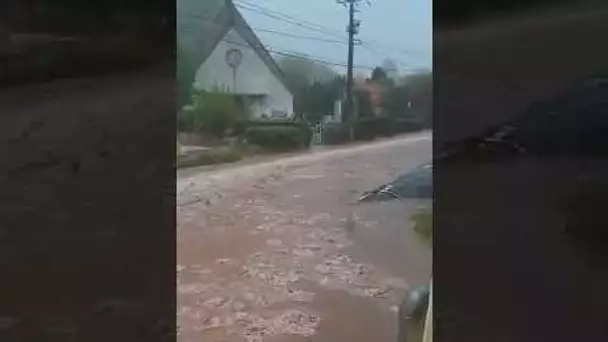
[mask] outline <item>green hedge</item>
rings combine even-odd
[[[425,128],[425,124],[421,120],[409,119],[391,119],[391,129],[394,134],[405,133],[413,132],[421,130]]]
[[[323,140],[324,144],[331,145],[341,144],[346,143],[350,140],[350,125],[347,123],[329,123],[325,125],[323,132]]]
[[[377,137],[386,136],[391,136],[393,133],[391,129],[390,120],[387,118],[365,118],[353,123],[354,127],[354,139],[359,141],[364,140],[372,140]],[[325,126],[323,133],[323,139],[324,143],[329,145],[340,144],[350,141],[350,123],[330,123]]]
[[[236,122],[233,128],[233,135],[241,135],[245,134],[248,128],[253,127],[292,127],[301,128],[306,124],[291,120],[245,120]]]
[[[364,118],[354,123],[354,140],[359,141],[372,140],[378,137],[388,137],[396,134],[412,132],[420,130],[425,127],[423,123],[419,121],[410,119],[394,119],[387,117],[380,117],[378,118]],[[327,123],[323,132],[323,140],[325,144],[332,145],[346,143],[350,141],[350,131],[351,123]]]
[[[355,123],[355,140],[372,140],[377,137],[390,136],[394,134],[391,128],[391,122],[389,118],[385,117],[379,117],[377,118],[365,118],[360,120]]]
[[[240,120],[242,121],[237,121],[232,128],[232,132],[231,132],[233,136],[243,136],[246,132],[248,125],[248,121],[244,121]]]
[[[250,120],[246,123],[248,127],[258,127],[262,126],[264,127],[275,126],[273,127],[280,126],[286,126],[300,128],[305,123],[292,120]]]
[[[312,131],[307,125],[303,123],[279,121],[263,121],[263,122],[249,121],[245,130],[245,136],[248,143],[272,150],[288,150],[304,148],[308,147],[312,138]]]

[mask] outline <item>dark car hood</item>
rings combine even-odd
[[[366,192],[360,199],[361,202],[380,202],[392,200],[407,199],[428,199],[432,198],[432,182],[433,162],[428,162],[418,166],[411,171],[403,174],[391,182],[382,185],[373,190]]]

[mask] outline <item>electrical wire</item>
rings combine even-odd
[[[274,34],[282,36],[290,37],[300,39],[312,40],[322,42],[340,44],[344,45],[348,45],[348,42],[343,40],[335,40],[318,37],[311,36],[301,35],[273,30],[260,28],[252,27],[253,30],[257,32],[261,32]]]
[[[347,40],[347,36],[345,33],[341,33],[336,30],[320,24],[300,19],[286,14],[278,11],[271,10],[265,7],[243,0],[236,0],[237,5],[236,5],[263,15],[268,14],[272,15],[274,19],[290,23],[302,27],[301,25],[311,27],[315,30],[322,33],[329,34],[344,40]]]
[[[281,56],[288,57],[310,61],[325,65],[332,66],[347,67],[347,64],[325,60],[318,57],[303,54],[293,53],[276,50],[271,48],[260,46],[269,53],[273,53]],[[227,39],[222,39],[222,41],[233,44],[250,49],[254,49],[252,46],[239,42]],[[376,67],[361,65],[354,65],[353,68],[362,69],[372,70]]]
[[[345,40],[347,39],[345,35],[337,33],[337,31],[322,25],[308,21],[302,20],[277,11],[271,10],[265,7],[243,0],[238,0],[237,6],[272,18],[281,21],[305,28],[311,29],[319,32],[333,35]],[[359,38],[360,44],[357,44],[367,49],[368,51],[384,55],[384,53],[379,52],[377,48],[384,46],[385,53],[386,52],[388,45],[368,38],[363,39]],[[424,54],[424,51],[414,50],[401,50],[392,52],[398,52],[403,55]]]
[[[288,23],[309,30],[319,32],[317,33],[330,34],[336,36],[335,33],[310,25],[305,25],[304,21],[292,19],[290,19],[284,15],[280,15],[274,14],[267,9],[263,10],[256,7],[251,7],[245,6],[241,4],[236,4],[237,7],[257,13],[273,19]],[[337,38],[343,38],[343,36],[338,35]]]
[[[309,29],[316,30],[323,33],[336,34],[332,30],[322,25],[304,21],[277,11],[270,10],[261,6],[253,4],[243,0],[238,0],[239,4],[234,5],[238,7],[242,7],[275,19]],[[320,57],[316,57],[301,53],[291,53],[282,51],[272,48],[267,48],[262,45],[262,48],[277,55],[307,60],[330,66],[343,67],[347,67],[347,64],[337,62],[327,61]],[[254,31],[286,36],[293,38],[300,39],[313,40],[321,42],[347,45],[346,37],[342,40],[336,40],[318,37],[297,34],[275,30],[251,27]],[[360,46],[371,52],[386,55],[368,43],[358,39],[354,46]],[[404,71],[412,71],[417,72],[421,68],[411,68],[405,62],[389,58],[399,64]],[[354,65],[353,69],[361,69],[372,70],[376,67],[361,65]],[[224,41],[239,45],[248,48],[252,48],[248,45],[240,44],[239,42],[222,40]],[[213,19],[205,19],[213,22]],[[245,8],[245,6],[252,6],[249,8]]]

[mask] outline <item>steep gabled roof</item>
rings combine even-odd
[[[256,53],[278,80],[289,90],[284,74],[275,61],[254,32],[246,22],[231,0],[177,0],[177,28],[178,44],[181,50],[188,55],[188,59],[198,67],[209,57],[219,43],[232,28],[236,31]]]

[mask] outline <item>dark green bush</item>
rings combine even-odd
[[[395,135],[394,134],[392,126],[392,120],[388,117],[379,117],[381,118],[377,118],[377,123],[376,121],[377,128],[376,135],[378,136],[385,137],[389,137],[393,135]]]
[[[359,141],[372,140],[378,137],[387,137],[395,134],[413,132],[425,128],[424,123],[419,120],[409,119],[394,119],[387,117],[370,117],[362,118],[354,123],[354,140]],[[325,125],[323,133],[323,143],[330,145],[343,144],[350,141],[350,131],[351,123],[329,123]]]
[[[390,122],[388,118],[382,117],[374,117],[372,118],[365,118],[361,119],[355,123],[355,140],[372,140],[377,137],[386,136],[391,135],[390,130]]]
[[[239,110],[234,98],[231,94],[219,92],[208,92],[199,90],[194,93],[192,97],[192,108],[183,111],[180,117],[180,129],[190,132],[202,133],[206,135],[221,138],[228,132],[233,131],[236,124],[241,121],[243,114]]]
[[[246,132],[248,125],[249,127],[249,122],[245,120],[240,120],[236,122],[235,123],[232,128],[232,135],[235,136],[243,136]]]
[[[420,120],[405,118],[401,119],[393,119],[391,125],[393,134],[406,133],[418,131],[424,128],[424,124]]]
[[[354,127],[354,139],[358,141],[369,140],[373,140],[374,138],[391,136],[394,134],[392,126],[392,121],[387,117],[373,117],[369,118],[363,118],[352,124]],[[329,145],[346,143],[350,141],[350,123],[330,123],[325,126],[323,134],[323,139],[324,143]]]
[[[324,144],[331,145],[341,144],[349,142],[350,138],[350,125],[347,123],[329,123],[325,125],[323,132],[323,140]]]
[[[250,120],[246,122],[248,128],[249,127],[271,127],[269,126],[276,127],[278,126],[283,127],[293,127],[300,128],[305,123],[292,120]]]
[[[295,123],[293,122],[285,123],[269,121],[267,122],[249,122],[245,135],[248,143],[272,150],[287,150],[305,148],[309,146],[312,137],[312,133],[309,127],[302,123]]]
[[[247,128],[246,135],[248,143],[271,149],[285,149],[296,148],[298,145],[297,137],[298,133],[298,129],[294,127],[268,126],[260,126]]]
[[[303,123],[299,125],[299,135],[302,147],[306,147],[307,148],[311,145],[313,134],[311,127],[307,125],[309,124]]]

